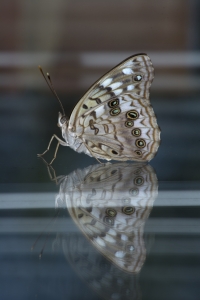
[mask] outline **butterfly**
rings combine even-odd
[[[56,242],[62,243],[63,252],[66,258],[72,269],[85,284],[95,293],[93,299],[105,299],[110,300],[114,299],[133,300],[141,300],[141,290],[139,280],[139,274],[134,274],[126,272],[118,268],[107,260],[90,246],[84,236],[73,233],[63,236],[62,241],[59,235]],[[75,296],[71,298],[75,298]]]
[[[43,156],[49,149],[54,137],[58,141],[54,156],[50,165],[56,157],[59,145],[68,146],[80,153],[82,152],[96,159],[125,161],[129,160],[138,161],[149,161],[156,155],[160,142],[160,131],[154,111],[150,103],[149,96],[149,90],[154,77],[154,69],[150,58],[145,54],[138,54],[130,57],[123,61],[95,82],[77,104],[73,110],[69,120],[66,116],[62,104],[53,87],[49,74],[47,73],[49,81],[45,77],[41,67],[39,67],[50,88],[60,103],[62,110],[58,117],[58,125],[62,132],[63,141],[58,136],[53,135],[48,146],[47,150],[37,156]]]
[[[135,164],[120,162],[120,163],[105,165],[93,165],[81,170],[76,170],[69,175],[60,179],[60,190],[55,202],[57,207],[66,207],[73,220],[80,230],[98,251],[112,263],[120,269],[129,273],[138,273],[141,269],[146,257],[146,251],[143,236],[145,223],[148,218],[158,193],[158,184],[156,174],[151,166],[140,163]],[[71,245],[67,244],[66,247],[71,248],[75,251],[76,245]],[[73,253],[69,254],[73,257]]]

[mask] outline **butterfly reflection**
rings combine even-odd
[[[56,206],[61,207],[66,206],[73,220],[81,231],[98,251],[109,261],[123,271],[133,274],[138,273],[141,269],[146,257],[146,250],[143,235],[145,222],[148,218],[158,193],[158,186],[156,174],[150,165],[138,163],[116,163],[118,164],[98,165],[91,166],[82,170],[76,170],[69,175],[61,179],[59,195],[56,198]],[[86,267],[86,260],[81,261],[80,251],[85,251],[87,247],[81,247],[76,239],[70,238],[67,243],[63,243],[63,249],[65,253],[68,252],[71,262],[79,265],[83,262]]]

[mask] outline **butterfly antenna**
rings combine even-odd
[[[49,221],[43,230],[37,238],[34,243],[31,247],[31,251],[33,251],[40,238],[44,235],[45,229],[49,227],[50,223],[51,225],[54,224],[57,220],[57,218],[60,212],[60,210],[59,208],[53,218]],[[43,245],[42,249],[39,255],[39,258],[41,258],[44,251],[45,247],[50,235],[50,230],[46,235],[44,244]]]
[[[38,67],[47,84],[51,91],[57,99],[61,107],[63,114],[63,116],[66,116],[62,103],[57,94],[52,83],[51,78],[49,73],[47,73],[47,78],[46,77],[44,74],[44,73],[41,66],[39,65]],[[47,79],[48,78],[48,81]]]

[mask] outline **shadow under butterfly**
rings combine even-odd
[[[144,239],[144,229],[145,223],[149,216],[158,193],[158,183],[156,175],[153,169],[150,165],[142,163],[116,163],[118,164],[94,165],[90,166],[82,170],[76,170],[67,176],[59,177],[60,189],[59,193],[56,198],[56,207],[66,207],[73,220],[84,235],[99,252],[109,261],[122,271],[131,274],[135,274],[139,273],[146,259],[146,251]],[[85,255],[82,258],[81,251],[88,251],[84,241],[84,246],[71,236],[71,238],[63,239],[62,246],[67,258],[77,271],[84,278],[88,277],[85,274],[87,266]],[[81,272],[83,264],[85,272]],[[91,271],[88,270],[91,278]]]

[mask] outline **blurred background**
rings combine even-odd
[[[110,271],[113,276],[113,289],[124,281],[132,289],[126,291],[127,299],[199,299],[199,267],[200,227],[199,223],[200,141],[200,0],[73,0],[0,0],[0,183],[0,299],[97,299],[97,293],[88,288],[58,250],[55,256],[52,249],[61,232],[66,234],[63,239],[65,245],[72,245],[71,253],[76,254],[80,249],[81,262],[85,263],[87,257],[89,282],[94,278],[99,280]],[[162,142],[157,155],[150,163],[156,171],[159,182],[159,193],[145,230],[145,241],[148,255],[141,274],[135,277],[122,274],[117,270],[91,246],[86,246],[84,238],[65,210],[60,227],[48,225],[55,214],[55,196],[59,188],[51,182],[45,165],[36,155],[46,149],[50,139],[54,133],[61,136],[57,123],[58,113],[60,109],[58,102],[52,95],[38,69],[38,65],[50,73],[55,88],[69,117],[75,105],[93,83],[103,74],[129,56],[140,52],[149,54],[155,69],[155,78],[151,87],[150,98],[162,131],[161,137]],[[57,175],[67,175],[78,168],[84,168],[97,163],[95,159],[83,154],[79,154],[66,147],[60,147],[53,166]],[[39,260],[38,255],[42,246],[38,247],[31,256],[30,247],[43,231],[49,234],[49,243],[43,235],[41,243],[46,245],[44,259]],[[45,158],[48,162],[52,159],[56,145],[55,141]],[[96,274],[90,273],[91,265],[96,266]],[[112,288],[112,298],[105,299],[118,299]],[[78,258],[74,256],[78,266]],[[106,286],[107,279],[103,277]]]
[[[199,75],[200,61],[200,46],[199,1],[195,0],[154,0],[96,1],[38,0],[34,1],[26,0],[2,0],[0,4],[0,106],[1,116],[0,120],[1,132],[1,182],[37,182],[48,180],[48,176],[43,173],[43,166],[35,155],[44,151],[53,133],[60,134],[60,130],[56,127],[59,106],[49,90],[37,67],[40,63],[44,70],[50,72],[55,88],[62,101],[66,111],[70,115],[73,108],[92,83],[110,69],[127,57],[136,53],[146,53],[151,57],[155,70],[155,78],[151,88],[150,98],[158,119],[162,132],[162,143],[156,157],[151,163],[156,169],[159,180],[200,180],[200,153],[200,137],[199,133],[200,123],[199,113],[200,109],[199,97],[200,93]],[[66,173],[78,167],[84,167],[96,161],[92,158],[78,154],[70,149],[60,147],[57,158],[54,164],[58,172]],[[47,161],[51,160],[56,145],[52,145],[51,153],[46,156]]]

